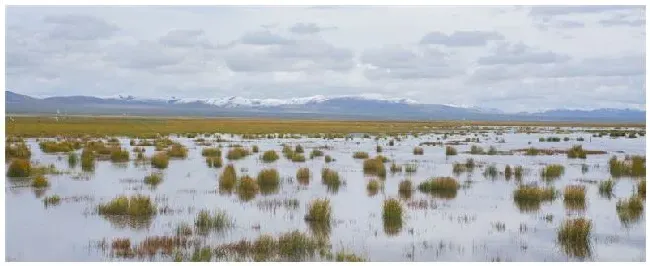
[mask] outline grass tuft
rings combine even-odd
[[[589,238],[592,226],[592,221],[584,218],[577,218],[564,221],[561,225],[557,234],[557,238],[563,249],[569,256],[585,257],[590,254],[590,249]]]
[[[151,216],[156,214],[156,207],[149,197],[150,196],[139,195],[135,195],[130,197],[123,196],[119,196],[115,198],[109,202],[104,204],[100,204],[97,208],[99,215],[115,215],[138,216]]]
[[[296,178],[300,184],[304,185],[308,185],[310,180],[311,174],[310,170],[307,168],[299,168],[298,171],[297,169]]]
[[[160,169],[164,169],[168,167],[169,161],[169,157],[167,153],[163,152],[157,152],[152,156],[151,161],[151,163],[152,167]]]
[[[222,191],[232,191],[237,181],[237,178],[236,171],[233,164],[228,164],[224,169],[222,173],[219,177],[219,189]]]
[[[270,163],[275,161],[279,159],[279,155],[273,150],[268,150],[263,153],[261,157],[262,161],[266,163]]]
[[[454,147],[450,146],[446,146],[446,150],[445,152],[446,156],[453,156],[457,155],[457,151]]]
[[[13,159],[9,165],[7,172],[7,176],[10,177],[26,177],[30,176],[32,168],[31,163],[28,159]]]
[[[424,151],[422,147],[414,147],[413,152],[414,155],[423,155],[424,153]]]
[[[245,201],[247,201],[253,199],[259,191],[259,186],[257,182],[252,177],[248,176],[245,176],[240,179],[237,187],[237,191],[239,198]]]
[[[354,152],[353,157],[355,159],[365,159],[369,158],[369,154],[366,152],[360,151],[356,151],[358,152]]]
[[[155,187],[160,184],[163,180],[162,175],[162,173],[152,173],[144,177],[144,183],[153,187]]]

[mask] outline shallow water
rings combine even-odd
[[[418,165],[417,173],[388,174],[382,191],[372,197],[366,193],[366,183],[374,177],[363,176],[362,161],[351,157],[354,151],[365,151],[374,157],[377,143],[374,139],[284,139],[232,140],[247,147],[258,145],[261,152],[233,162],[240,176],[244,171],[254,177],[261,169],[273,167],[281,173],[282,185],[277,194],[259,195],[251,201],[241,202],[235,194],[225,195],[217,192],[218,176],[223,169],[208,168],[201,154],[202,146],[195,146],[191,138],[172,138],[190,148],[187,159],[172,159],[164,172],[164,181],[154,189],[142,184],[142,178],[152,171],[148,164],[137,166],[133,162],[118,164],[98,160],[93,174],[83,174],[79,166],[64,174],[49,176],[51,185],[45,192],[37,193],[32,189],[6,179],[5,185],[6,211],[6,259],[14,261],[95,261],[116,260],[92,245],[94,241],[119,237],[130,237],[133,243],[153,235],[172,235],[180,222],[192,223],[200,209],[225,210],[235,223],[235,227],[223,233],[208,236],[204,241],[213,245],[234,242],[244,238],[253,239],[264,233],[275,235],[297,229],[304,232],[310,232],[303,218],[311,199],[327,197],[331,200],[334,219],[329,239],[334,251],[345,249],[372,261],[577,261],[645,261],[645,213],[637,223],[625,225],[620,222],[615,209],[616,200],[632,196],[637,179],[618,177],[611,200],[598,195],[598,183],[580,183],[578,179],[599,180],[609,179],[607,160],[613,155],[645,155],[645,138],[592,138],[590,133],[554,134],[550,133],[497,135],[492,131],[477,144],[487,150],[488,145],[494,145],[500,151],[530,147],[567,149],[579,143],[587,150],[604,150],[606,155],[589,155],[586,160],[565,158],[567,156],[479,155],[465,154],[473,143],[457,146],[458,156],[445,156],[445,146],[423,146],[425,155],[412,155],[413,148],[422,142],[435,141],[443,134],[411,136],[388,147],[388,140],[379,140],[384,155],[399,164],[414,163]],[[512,192],[517,186],[515,179],[506,181],[502,175],[494,180],[483,176],[484,166],[455,177],[462,183],[471,180],[471,185],[461,188],[454,199],[439,199],[415,190],[409,201],[426,200],[428,209],[406,208],[406,200],[402,200],[405,210],[405,222],[397,235],[386,235],[381,216],[383,199],[398,197],[397,188],[400,181],[410,178],[415,186],[428,178],[438,176],[452,176],[452,162],[462,162],[471,157],[483,165],[495,164],[501,173],[506,165],[523,165],[526,170],[522,183],[541,182],[539,171],[544,165],[552,163],[565,165],[565,174],[552,184],[560,190],[569,184],[584,184],[587,188],[587,205],[584,211],[572,211],[565,208],[561,197],[543,204],[537,212],[521,212],[512,200]],[[131,195],[138,193],[149,195],[156,200],[158,207],[167,206],[178,212],[171,214],[158,214],[148,224],[135,228],[114,223],[94,213],[95,206],[121,194]],[[566,217],[583,216],[592,219],[591,256],[584,258],[571,257],[563,252],[556,242],[556,230]],[[262,152],[273,148],[281,155],[282,143],[301,144],[305,149],[306,163],[294,163],[282,157],[274,163],[263,163],[258,159]],[[65,154],[43,154],[34,139],[29,139],[33,162],[56,165],[57,169],[68,170]],[[320,179],[320,170],[326,166],[338,171],[345,183],[337,193],[329,192]],[[295,209],[280,206],[273,209],[259,208],[260,201],[270,199],[299,199],[300,205]],[[326,164],[323,158],[307,159],[312,149],[324,145],[332,146],[324,153],[332,156],[336,161]],[[295,179],[296,170],[307,166],[313,174],[309,186],[299,185]],[[64,198],[60,205],[45,208],[42,199],[54,193]],[[541,136],[571,137],[572,141],[552,142],[538,142]],[[129,140],[123,137],[121,146],[131,151]],[[467,136],[455,135],[445,140],[464,140]],[[500,231],[493,225],[498,222],[505,224],[505,230]],[[154,147],[145,147],[147,157],[154,153]],[[589,171],[582,174],[582,164],[589,165]],[[552,222],[545,219],[546,215],[553,215]],[[504,139],[506,143],[498,143],[495,138]],[[586,141],[574,141],[581,135]],[[224,165],[230,162],[224,157]]]

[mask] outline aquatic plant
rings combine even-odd
[[[186,158],[188,153],[188,152],[187,148],[182,145],[178,143],[173,143],[175,144],[172,144],[170,149],[167,151],[167,155],[172,158]]]
[[[512,167],[511,169],[510,165],[506,165],[505,167],[504,174],[506,180],[510,180],[512,176],[513,172],[512,171]]]
[[[79,160],[79,158],[77,154],[73,152],[69,152],[68,155],[68,159],[67,157],[69,167],[72,168],[76,167],[77,164]]]
[[[291,158],[292,162],[305,162],[306,160],[303,154],[299,153],[294,153]]]
[[[497,147],[491,146],[490,146],[488,150],[487,155],[497,155],[498,153],[498,152],[496,148]]]
[[[417,168],[417,164],[406,164],[404,167],[404,171],[407,173],[414,173],[416,172],[418,167]]]
[[[418,188],[421,192],[444,198],[455,198],[455,197],[460,186],[458,182],[455,178],[451,177],[438,177],[434,178],[430,178],[429,180],[424,181],[418,185]]]
[[[324,152],[320,150],[316,149],[314,149],[311,151],[310,158],[312,159],[316,157],[319,157],[324,156]]]
[[[321,175],[322,183],[328,186],[328,189],[336,191],[341,184],[341,181],[338,173],[335,171],[331,169],[327,168],[323,168],[321,171]]]
[[[169,161],[169,157],[167,153],[163,152],[157,152],[152,156],[151,161],[151,166],[155,168],[162,169],[164,169],[168,167]]]
[[[324,159],[325,161],[325,163],[329,163],[333,161],[332,157],[329,155],[325,155]]]
[[[297,145],[296,146],[294,152],[295,153],[304,153],[304,148],[299,144]]]
[[[349,253],[343,250],[337,252],[335,258],[336,258],[335,261],[338,262],[364,262],[367,260],[362,257],[358,256],[353,253]]]
[[[91,149],[87,148],[84,148],[81,154],[81,166],[83,171],[93,171],[95,166],[95,157],[94,153]]]
[[[641,197],[645,199],[646,195],[646,180],[644,179],[637,184],[637,194]]]
[[[331,220],[332,213],[329,199],[314,199],[308,207],[308,212],[305,216],[305,220],[311,222],[323,223],[330,224]]]
[[[31,152],[28,146],[23,143],[20,143],[16,144],[9,144],[5,145],[5,160],[8,161],[15,158],[22,159],[30,159],[31,155]]]
[[[258,153],[259,151],[259,147],[257,145],[253,145],[251,149],[253,153]]]
[[[38,143],[40,148],[43,152],[48,153],[69,152],[81,148],[81,143],[74,141],[75,142],[67,141],[58,142],[52,141],[42,141]]]
[[[494,178],[498,177],[499,173],[497,168],[496,165],[492,164],[492,165],[487,166],[485,170],[484,171],[483,175],[486,177],[491,177],[489,178],[496,179]]]
[[[402,172],[402,167],[401,165],[397,165],[397,164],[393,162],[390,167],[390,171],[393,173],[397,173]]]
[[[619,161],[615,155],[609,160],[608,165],[609,163],[610,174],[614,177],[628,176],[637,177],[641,177],[646,175],[645,164],[645,156],[640,156],[636,155],[634,156],[626,156],[625,160]]]
[[[615,185],[614,181],[611,179],[606,180],[600,181],[599,186],[599,194],[608,198],[611,198],[614,185]]]
[[[278,187],[280,183],[280,181],[279,172],[275,169],[263,169],[258,173],[257,178],[257,182],[262,192],[274,192]]]
[[[51,196],[45,197],[43,200],[44,205],[47,207],[51,205],[54,206],[59,204],[61,200],[61,198],[57,195],[53,195]]]
[[[423,155],[424,153],[424,151],[422,147],[414,147],[413,152],[414,155]]]
[[[514,174],[515,178],[517,181],[521,181],[522,179],[524,170],[522,166],[516,166],[514,169]]]
[[[382,146],[378,145],[376,147],[376,152],[379,153],[383,152],[383,150]]]
[[[364,174],[373,175],[375,175],[382,178],[386,176],[386,170],[385,166],[383,162],[384,158],[380,156],[370,159],[365,159],[363,163],[363,168]]]
[[[485,152],[482,147],[476,146],[477,145],[472,145],[470,148],[470,154],[476,155],[480,155],[485,154]]]
[[[372,196],[373,195],[377,194],[380,185],[379,183],[376,179],[372,179],[368,182],[367,187],[368,194]]]

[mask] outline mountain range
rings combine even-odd
[[[409,99],[387,98],[376,95],[317,96],[285,99],[251,99],[240,97],[212,98],[206,99],[185,98],[153,99],[119,95],[111,97],[75,96],[63,96],[39,98],[6,91],[5,96],[6,114],[63,115],[120,115],[143,116],[191,116],[214,117],[262,117],[297,118],[392,120],[472,120],[547,121],[622,122],[645,122],[645,111],[630,109],[610,109],[580,110],[561,109],[530,113],[506,113],[496,109],[489,109],[436,104],[422,104]]]

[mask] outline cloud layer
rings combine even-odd
[[[335,8],[273,7],[263,8],[230,7],[192,8],[170,7],[12,7],[7,7],[6,46],[6,89],[35,96],[127,94],[142,97],[179,97],[208,98],[232,96],[259,98],[280,98],[319,95],[381,94],[388,97],[411,98],[423,103],[470,105],[513,111],[531,111],[554,108],[645,108],[645,7],[628,6],[490,7],[391,7]]]

